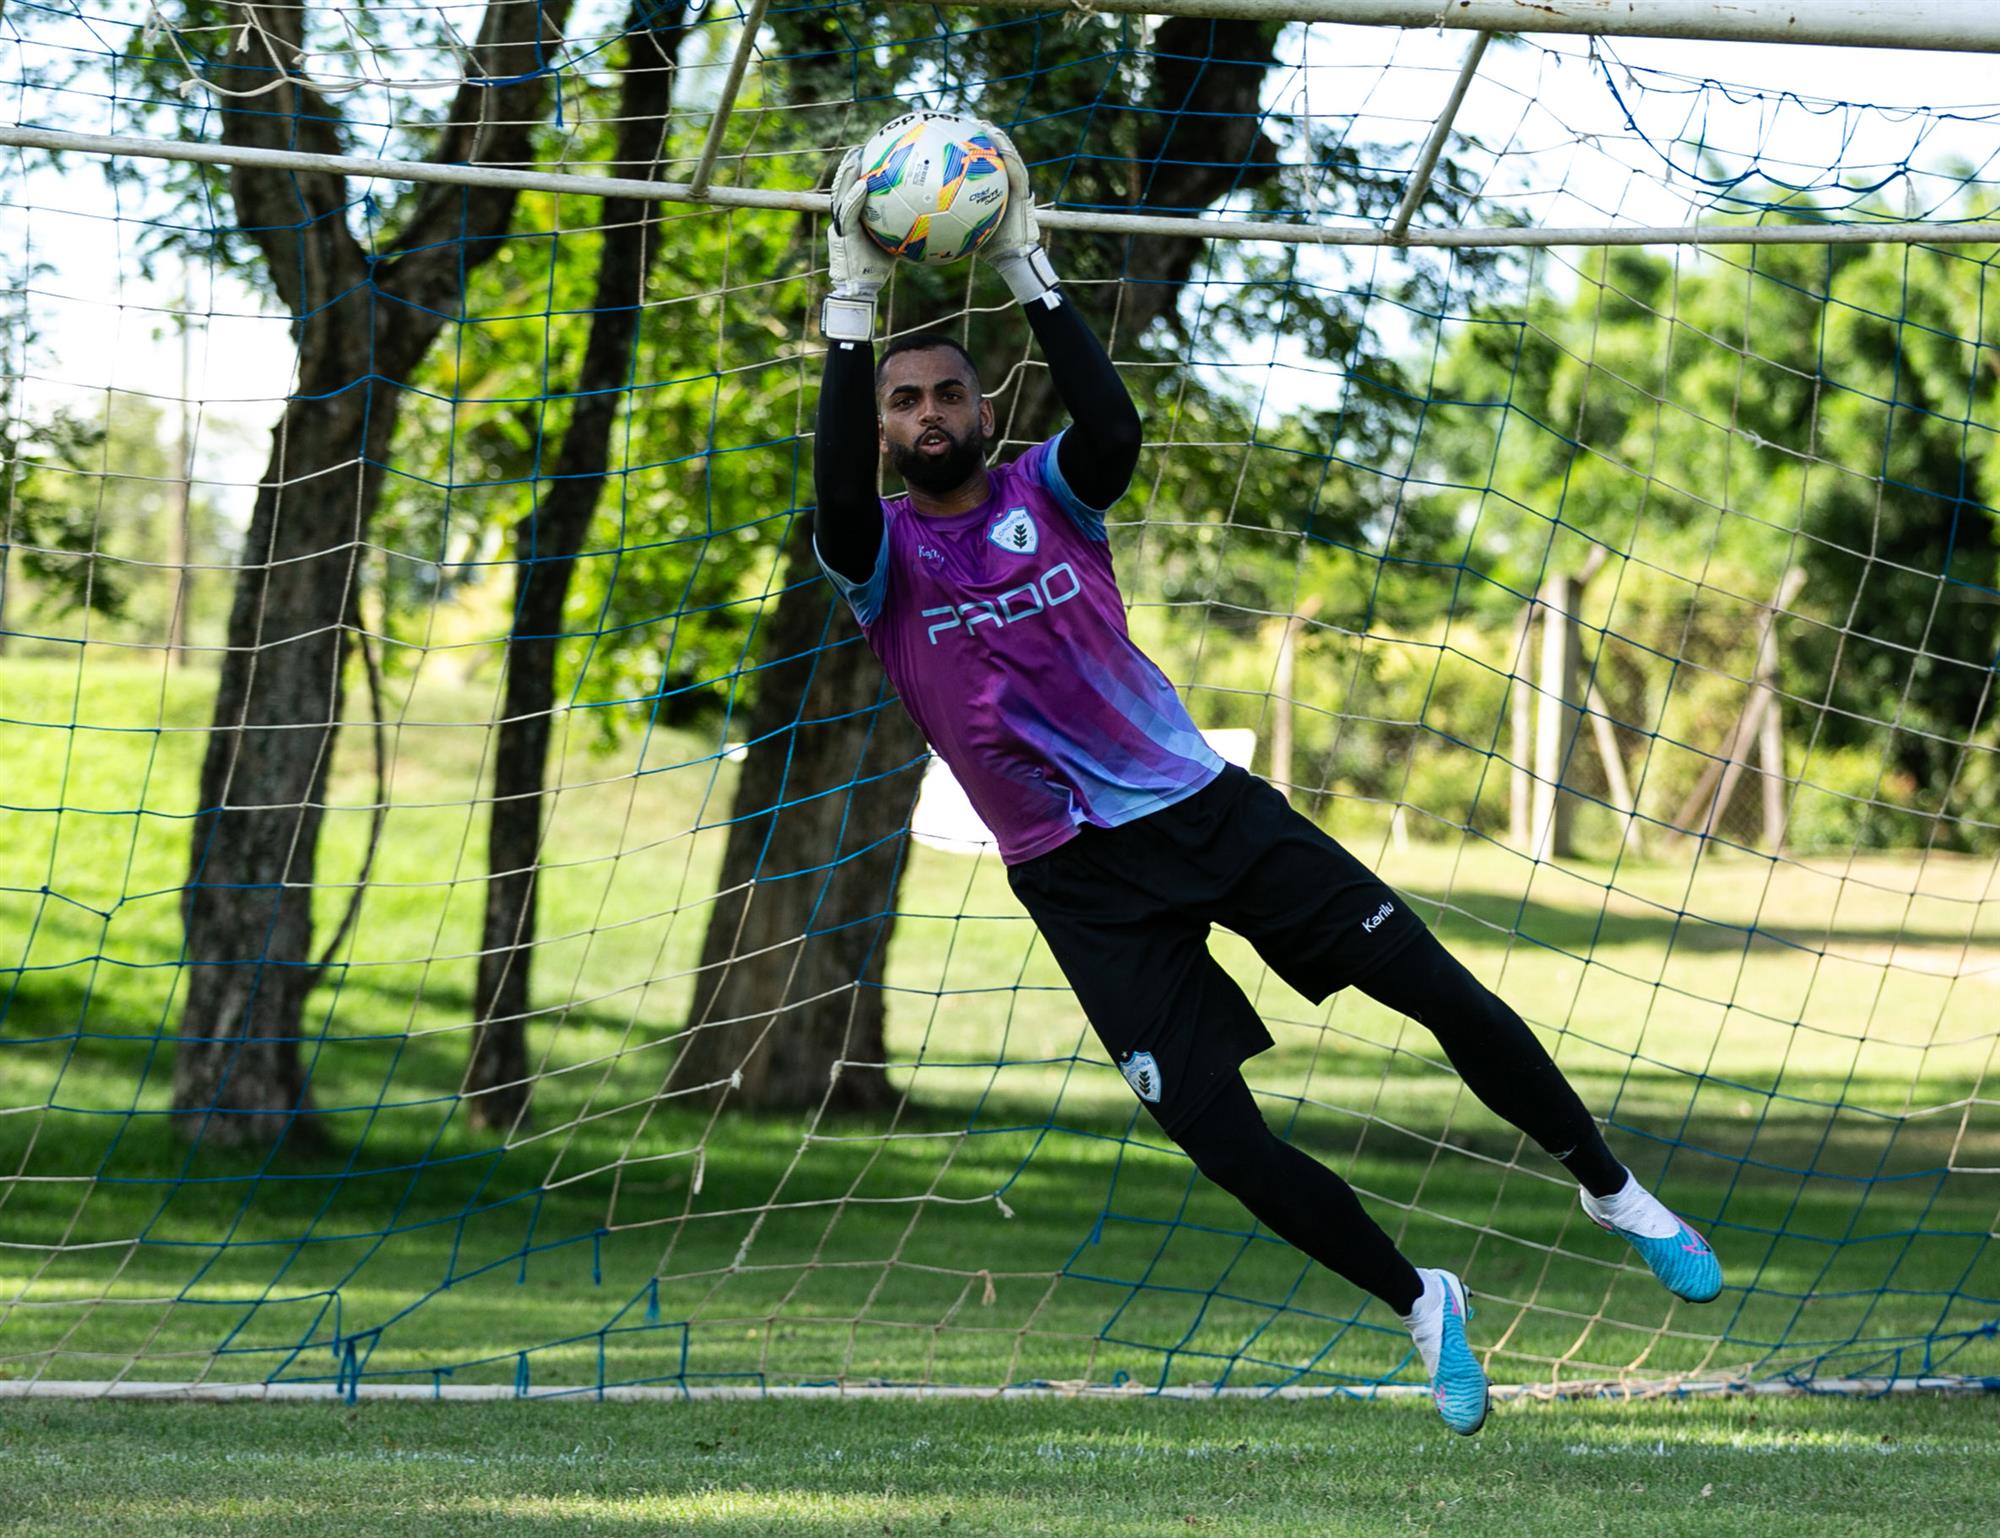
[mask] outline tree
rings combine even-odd
[[[244,545],[192,832],[184,913],[188,986],[172,1088],[184,1135],[224,1144],[270,1143],[311,1107],[299,1053],[304,1001],[313,984],[311,895],[325,783],[341,708],[348,639],[356,625],[357,564],[368,539],[405,383],[443,327],[462,316],[466,281],[505,241],[516,196],[506,189],[423,183],[383,211],[332,173],[289,173],[238,163],[227,176],[238,231],[262,253],[264,277],[293,318],[298,383],[280,418]],[[233,2],[221,8],[230,47],[207,68],[223,139],[230,147],[342,153],[353,138],[338,106],[305,76],[310,8]],[[570,0],[491,1],[466,59],[466,74],[436,131],[431,160],[439,164],[521,164],[530,158]]]
[[[1743,254],[1600,252],[1583,267],[1585,281],[1566,299],[1540,288],[1476,315],[1449,350],[1437,391],[1461,406],[1432,430],[1426,478],[1455,487],[1419,514],[1447,529],[1471,492],[1478,512],[1464,543],[1474,610],[1494,628],[1552,572],[1575,572],[1597,552],[1612,563],[1592,585],[1586,627],[1601,632],[1588,667],[1613,710],[1647,745],[1645,798],[1667,819],[1721,748],[1747,697],[1761,611],[1795,565],[1805,574],[1802,594],[1779,624],[1783,716],[1788,740],[1812,746],[1802,777],[1861,807],[1879,799],[1957,815],[1939,827],[1920,817],[1859,816],[1838,837],[1873,842],[1965,841],[1994,816],[1994,780],[1976,734],[1992,735],[1989,667],[1999,636],[2000,463],[1989,427],[1999,406],[1991,259],[1980,253],[1903,245],[1756,248]]]
[[[516,588],[489,826],[487,896],[474,1005],[475,1032],[464,1083],[473,1125],[508,1127],[526,1113],[529,1094],[526,1039],[532,954],[536,936],[536,873],[542,830],[541,808],[553,715],[556,655],[572,573],[606,478],[611,437],[629,383],[650,265],[657,253],[660,204],[606,198],[588,339],[553,468],[532,513],[515,528]],[[659,12],[641,2],[631,16],[618,110],[617,163],[659,177],[679,48],[685,35],[684,6],[675,0]]]

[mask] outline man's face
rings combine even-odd
[[[986,444],[994,429],[993,411],[963,358],[947,347],[899,353],[886,362],[879,385],[880,447],[908,486],[934,496],[946,496],[964,486],[982,467]]]

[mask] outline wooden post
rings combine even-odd
[[[1762,830],[1765,847],[1774,855],[1782,850],[1787,812],[1787,782],[1784,758],[1781,703],[1778,696],[1780,643],[1777,631],[1778,614],[1789,607],[1804,584],[1805,573],[1796,567],[1787,572],[1774,609],[1767,617],[1759,647],[1756,668],[1757,685],[1766,702],[1757,739],[1762,778]]]
[[[180,322],[180,393],[176,447],[176,511],[170,523],[168,564],[173,572],[174,589],[168,627],[168,662],[175,667],[187,664],[186,636],[190,587],[189,562],[191,558],[193,446],[190,399],[191,383],[191,327],[193,292],[191,276],[184,265],[182,307]]]
[[[1270,770],[1270,782],[1290,800],[1296,787],[1293,778],[1293,722],[1295,655],[1297,640],[1321,607],[1320,595],[1310,595],[1298,611],[1287,618],[1280,637],[1274,670]]]
[[[1535,731],[1535,777],[1530,848],[1536,859],[1563,857],[1573,853],[1574,796],[1563,791],[1563,781],[1582,715],[1578,705],[1577,629],[1573,616],[1579,583],[1567,573],[1550,576],[1545,585]]]
[[[1795,600],[1807,577],[1801,568],[1789,568],[1771,605],[1765,609],[1760,626],[1751,692],[1719,759],[1708,764],[1673,822],[1683,834],[1709,836],[1730,803],[1754,742],[1760,741],[1766,717],[1777,714],[1775,617]],[[1770,801],[1766,797],[1766,838],[1771,834]],[[1782,781],[1782,764],[1777,772]]]
[[[1533,752],[1532,735],[1533,692],[1528,683],[1526,670],[1540,594],[1525,605],[1514,627],[1509,656],[1510,757],[1512,761],[1509,789],[1509,841],[1512,847],[1523,852],[1530,850]]]
[[[1636,803],[1606,701],[1593,679],[1587,688],[1586,705],[1593,734],[1593,743],[1604,768],[1611,800],[1622,820],[1621,848],[1628,843],[1635,855],[1645,853],[1642,826],[1637,819]]]
[[[1765,683],[1772,702],[1764,714],[1759,740],[1759,754],[1763,777],[1763,837],[1766,848],[1774,855],[1783,849],[1787,807],[1787,785],[1782,730],[1781,710],[1776,697],[1776,676],[1774,671]]]

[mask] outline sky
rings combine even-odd
[[[2000,183],[2000,72],[1994,56],[1618,38],[1599,45],[1619,90],[1612,94],[1583,39],[1539,36],[1490,49],[1457,124],[1489,147],[1492,184],[1543,225],[1681,224],[1695,216],[1704,191],[1685,174],[1701,164],[1680,142],[1696,131],[1732,170],[1760,161],[1787,179],[1810,181],[1836,161],[1848,168],[1965,161]],[[138,273],[138,228],[87,163],[75,159],[60,173],[6,174],[0,241],[8,255],[48,264],[27,302],[46,346],[32,372],[37,400],[83,403],[110,387],[150,394],[176,412],[184,358],[171,318],[185,284],[199,317],[186,361],[194,400],[197,475],[227,509],[244,512],[292,366],[288,327],[243,286],[167,266],[153,282]],[[1450,88],[1470,33],[1325,26],[1313,28],[1297,68],[1274,73],[1266,104],[1276,110],[1357,116],[1356,131],[1386,142],[1419,142]],[[1308,402],[1331,389],[1327,371],[1279,343],[1270,360],[1272,398],[1283,406]],[[1934,210],[1946,182],[1922,176],[1892,183],[1888,194],[1921,214]],[[1704,79],[1756,88],[1756,95],[1690,88]],[[1836,103],[1871,103],[1891,110],[1856,110]]]

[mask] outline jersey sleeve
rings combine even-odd
[[[864,629],[874,624],[881,614],[887,600],[891,539],[886,526],[879,542],[873,569],[865,580],[857,582],[844,576],[827,562],[820,550],[816,532],[813,539],[814,554],[822,570],[853,612],[857,620]]]
[[[1093,508],[1076,495],[1062,474],[1058,452],[1067,428],[1042,444],[1038,445],[1023,456],[1028,471],[1051,496],[1085,538],[1099,543],[1108,540],[1104,510]]]

